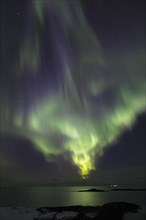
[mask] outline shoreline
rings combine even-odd
[[[142,208],[138,205],[121,201],[122,202],[117,202],[105,203],[104,205],[100,206],[80,206],[82,205],[75,206],[53,207],[42,207],[35,209],[23,207],[1,207],[0,210],[1,219],[4,220],[49,220],[81,220],[96,220],[105,220],[109,219],[116,220],[122,220],[125,214],[130,213],[139,213],[139,211]]]
[[[106,190],[107,189],[103,190],[105,189],[101,189],[91,188],[92,189],[82,190],[77,191],[80,192],[108,192],[123,191],[146,191],[146,190],[144,187],[143,189],[137,188],[114,188]]]

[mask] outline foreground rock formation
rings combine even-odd
[[[93,206],[78,206],[58,207],[49,207],[51,208],[46,207],[35,209],[20,207],[8,207],[0,208],[0,216],[2,220],[90,220],[110,220],[108,219],[117,220],[122,220],[125,213],[131,212],[132,213],[137,213],[140,208],[138,205],[125,202],[115,202],[111,203],[107,203],[102,206],[91,207]]]
[[[78,206],[56,207],[49,207],[51,208],[45,207],[36,209],[20,207],[4,207],[0,208],[0,216],[2,220],[90,220],[110,220],[108,219],[117,220],[122,220],[125,213],[136,213],[141,209],[138,205],[125,202],[111,202],[113,203],[109,203],[102,205],[104,206],[95,206],[97,207],[89,206]]]
[[[137,205],[125,202],[114,202],[112,203],[108,203],[102,206],[98,206],[94,207],[90,206],[79,206],[59,207],[54,207],[47,209],[41,209],[43,208],[37,209],[37,210],[42,213],[43,212],[50,212],[47,214],[50,214],[54,212],[54,214],[53,218],[50,218],[50,216],[48,215],[49,218],[45,218],[45,214],[41,216],[40,216],[39,220],[56,219],[54,220],[65,219],[69,219],[78,220],[76,219],[83,220],[90,219],[95,220],[93,219],[100,220],[105,220],[109,219],[116,220],[120,220],[122,219],[124,214],[128,212],[136,213],[141,208]]]

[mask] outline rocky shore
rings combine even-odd
[[[14,207],[0,208],[0,215],[2,220],[55,220],[96,220],[110,220],[108,219],[117,220],[122,220],[125,213],[136,213],[141,209],[138,205],[125,202],[111,202],[113,203],[108,203],[101,206],[95,206],[97,207],[89,206],[78,206],[56,207],[43,207],[35,209],[20,207]]]

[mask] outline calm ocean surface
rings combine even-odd
[[[130,192],[124,191],[126,192],[78,192],[78,190],[93,188],[93,186],[72,186],[68,186],[66,187],[28,187],[18,188],[11,187],[4,190],[1,190],[0,195],[0,206],[22,206],[38,208],[38,207],[61,206],[85,205],[95,206],[100,205],[111,202],[118,201],[124,201],[132,203],[139,204],[142,208],[145,213],[146,207],[146,193],[145,191],[137,192],[136,191]],[[125,218],[128,219],[144,219],[146,216],[145,214],[142,215],[145,217],[133,218],[135,217],[129,218]],[[101,187],[95,187],[98,188],[103,188]]]

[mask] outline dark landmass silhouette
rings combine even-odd
[[[77,192],[105,192],[109,190],[106,190],[100,189],[92,188],[90,189],[84,190],[80,190]]]
[[[86,220],[90,219],[95,220],[110,220],[108,219],[117,220],[122,220],[125,213],[136,213],[141,209],[138,205],[125,202],[111,202],[113,203],[108,203],[101,206],[77,206],[57,207],[46,207],[38,208],[37,211],[38,211],[42,214],[44,214],[44,218],[42,215],[42,219],[46,219],[45,218],[46,215],[47,217],[47,213],[50,213],[50,217],[51,217],[51,213],[55,213],[52,216],[52,218],[48,218],[49,219],[55,220],[59,218],[57,218],[58,213],[64,213],[64,217],[60,218],[61,219],[66,220],[64,219],[82,220]],[[65,217],[65,213],[72,213],[70,214],[75,213],[77,214],[71,215],[67,217]],[[34,219],[37,220],[39,220],[39,218]]]
[[[146,189],[134,188],[113,188],[108,190],[104,189],[106,190],[102,189],[90,188],[92,189],[82,190],[77,191],[80,192],[105,192],[120,191],[146,191]]]
[[[116,189],[112,189],[111,191],[146,191],[146,189],[142,189],[134,188],[122,188],[124,189],[120,188],[122,189],[118,188],[114,188]]]

